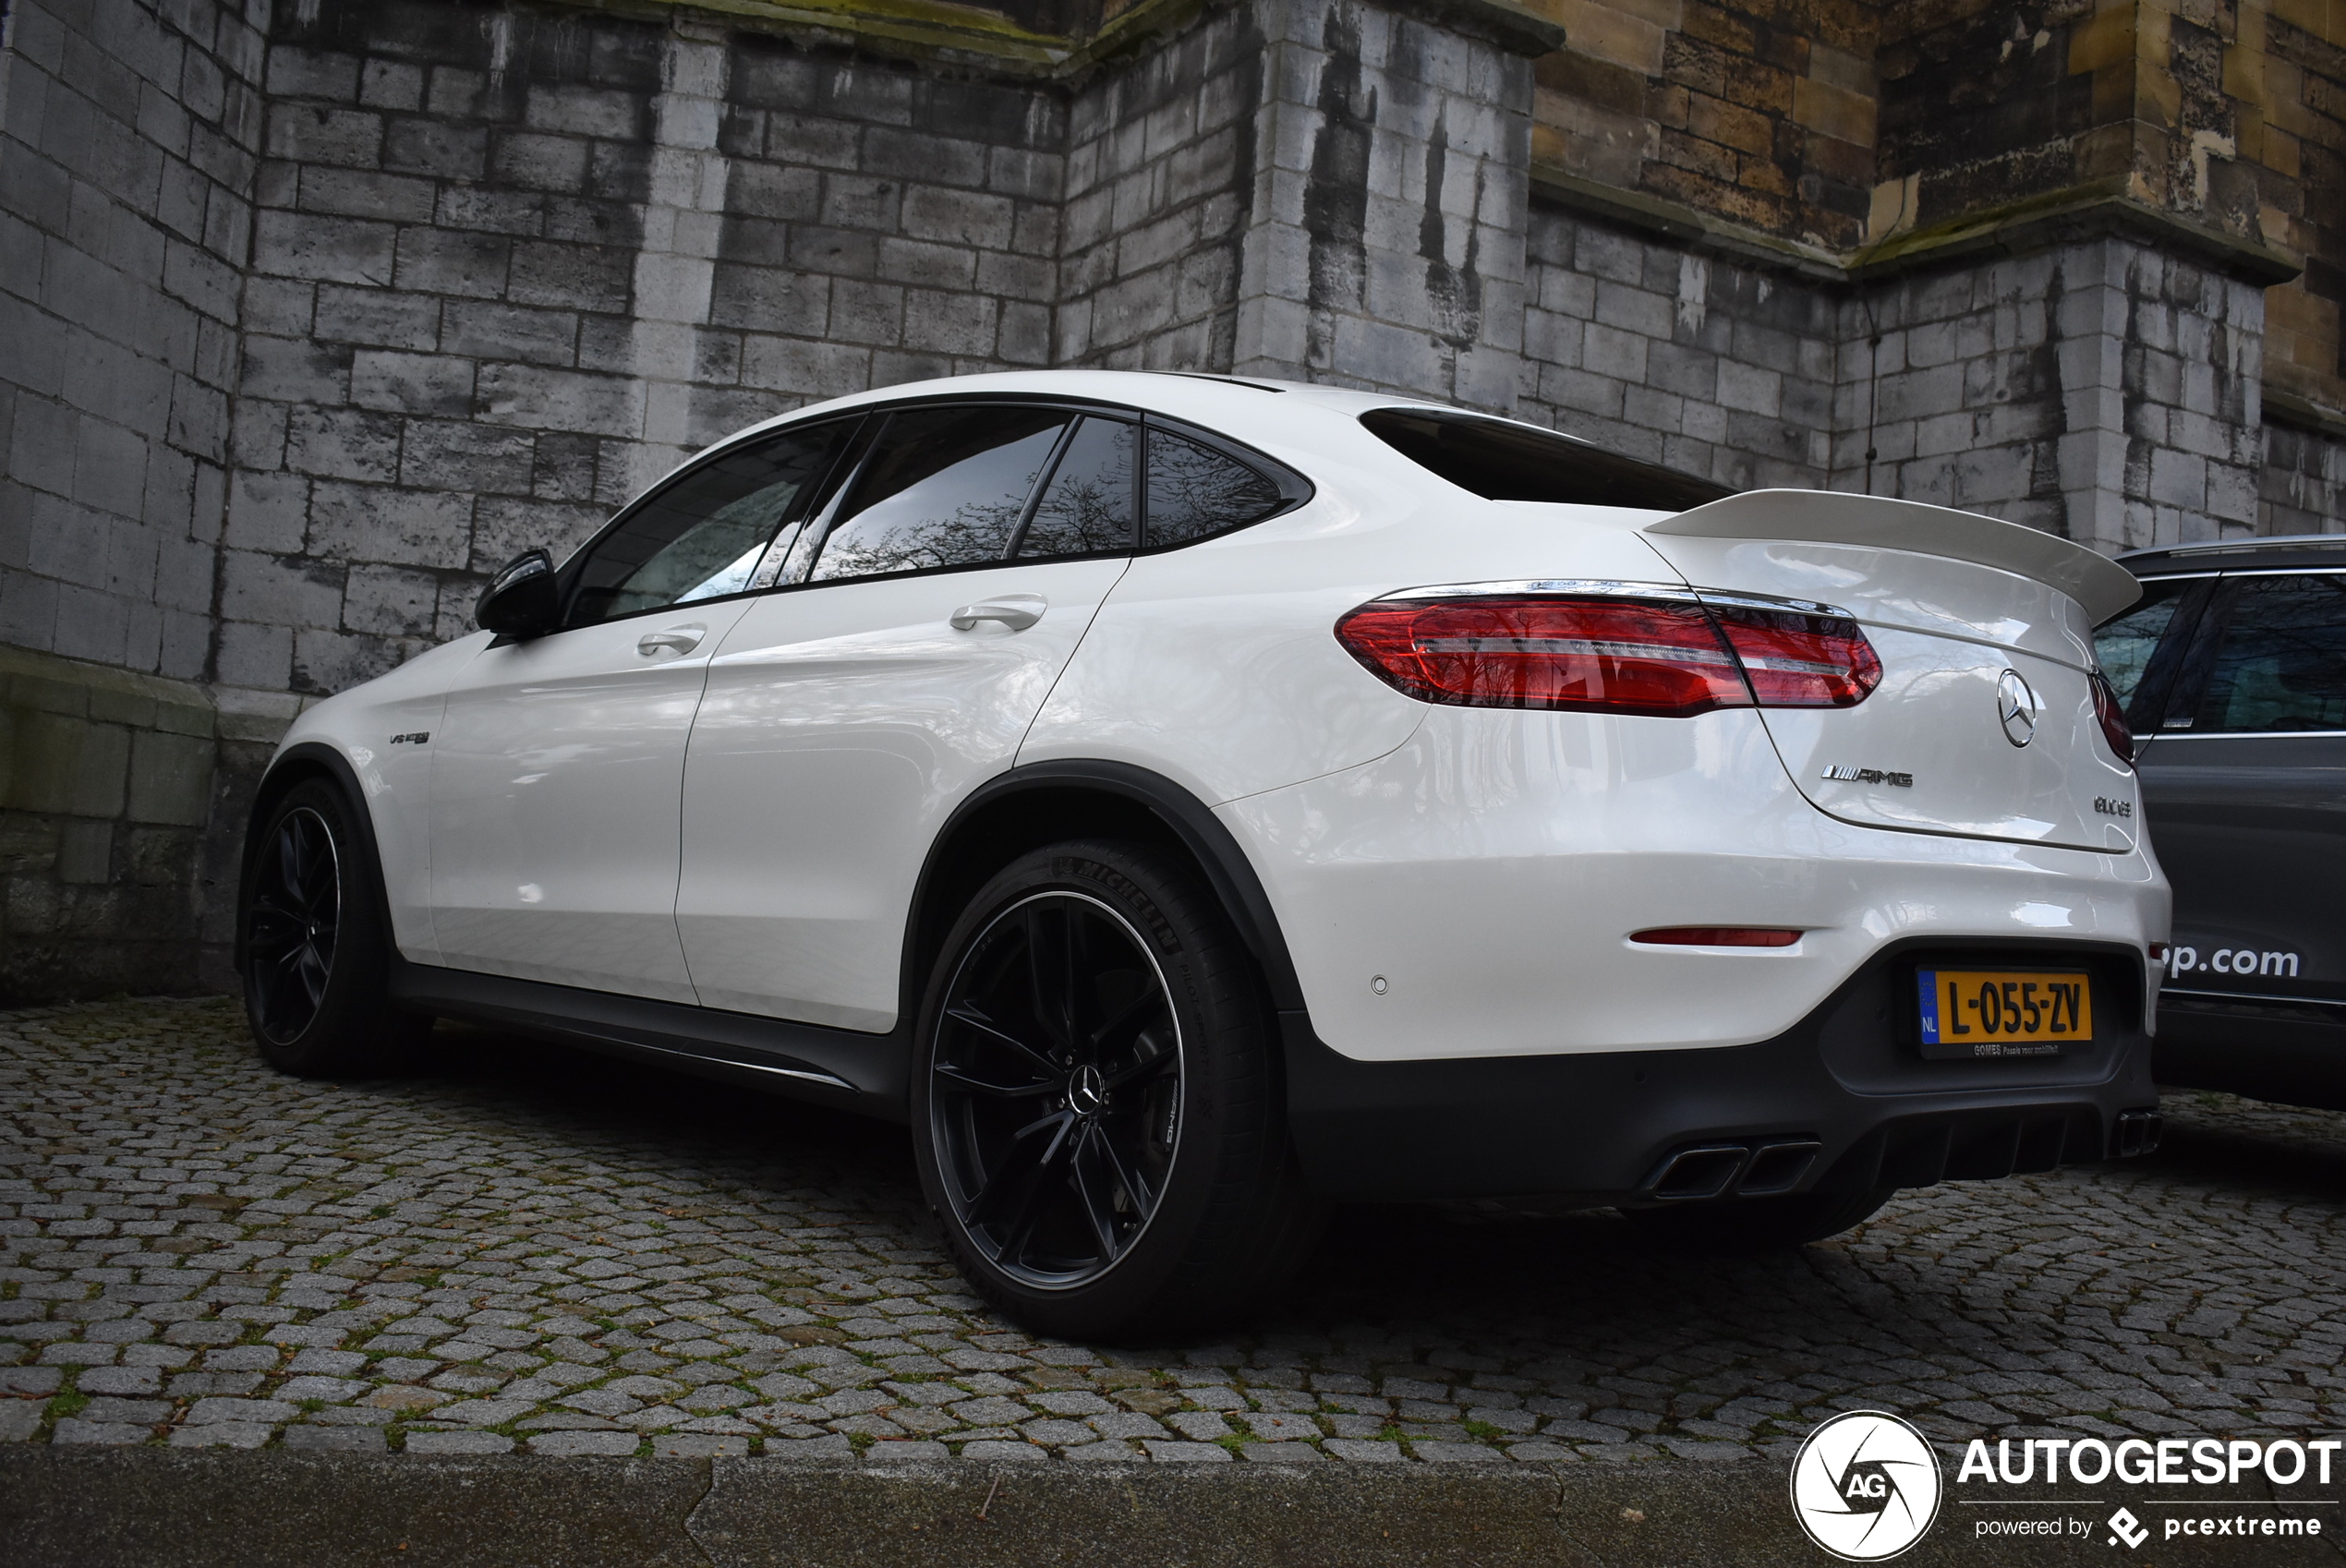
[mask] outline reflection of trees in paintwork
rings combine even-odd
[[[1152,545],[1168,545],[1253,521],[1276,509],[1283,499],[1277,488],[1264,476],[1234,460],[1196,442],[1154,429],[1149,438],[1147,542]]]
[[[1030,523],[1019,552],[1022,557],[1044,557],[1115,552],[1131,548],[1132,525],[1134,427],[1122,422],[1094,417],[1085,420],[1062,459]]]

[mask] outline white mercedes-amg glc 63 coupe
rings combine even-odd
[[[910,1124],[924,1189],[966,1276],[1010,1315],[1056,1334],[1153,1334],[1246,1310],[1304,1255],[1327,1200],[1518,1195],[1603,1207],[1687,1245],[1797,1245],[1859,1223],[1897,1188],[2139,1152],[2159,1131],[2146,1046],[2170,895],[2143,836],[2125,727],[2096,663],[2092,628],[2138,594],[2125,569],[2050,535],[1967,513],[1843,493],[1731,490],[1528,425],[1376,393],[1203,376],[1072,371],[976,376],[841,397],[749,428],[684,463],[562,563],[531,550],[498,573],[471,634],[311,708],[292,727],[258,791],[245,864],[238,954],[260,1050],[296,1074],[365,1071],[438,1016],[531,1031]]]

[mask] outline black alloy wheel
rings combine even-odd
[[[943,941],[919,1015],[913,1088],[914,1146],[925,1192],[965,1278],[1006,1314],[1042,1333],[1114,1341],[1190,1331],[1264,1308],[1309,1250],[1322,1213],[1292,1160],[1276,1060],[1276,1031],[1253,959],[1191,865],[1155,845],[1082,839],[1040,848],[1010,863],[975,892]]]
[[[324,1003],[341,923],[342,883],[332,831],[315,809],[300,806],[281,815],[261,851],[247,918],[246,958],[253,1026],[266,1040],[282,1044],[296,1040],[311,1026]]]
[[[1062,1288],[1093,1280],[1116,1265],[1153,1219],[1174,1160],[1181,1124],[1182,1044],[1162,974],[1129,923],[1098,899],[1069,891],[1032,895],[998,915],[972,945],[949,988],[929,1074],[932,1131],[957,1219],[976,1247],[1006,1273],[1034,1288]]]
[[[372,850],[353,826],[358,820],[341,790],[321,778],[294,783],[262,814],[248,848],[239,908],[238,954],[248,1021],[260,1054],[278,1069],[306,1077],[352,1076],[395,1067],[429,1029],[430,1020],[401,1012],[391,1002],[389,981],[393,955]]]

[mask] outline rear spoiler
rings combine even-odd
[[[2077,601],[2097,625],[2140,597],[2141,585],[2128,569],[2088,549],[2039,530],[1972,513],[1906,501],[1851,493],[1799,489],[1763,489],[1740,493],[1644,525],[1648,534],[1702,537],[1825,542],[1893,549],[1998,568],[2049,585]]]

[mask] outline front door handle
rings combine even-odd
[[[663,649],[682,654],[693,651],[706,634],[707,627],[698,625],[685,625],[647,633],[638,639],[636,645],[639,655],[649,657]]]
[[[957,631],[971,631],[981,621],[991,621],[999,622],[1014,632],[1025,630],[1039,621],[1047,608],[1047,600],[1037,595],[1010,595],[961,607],[951,613],[948,622]]]

